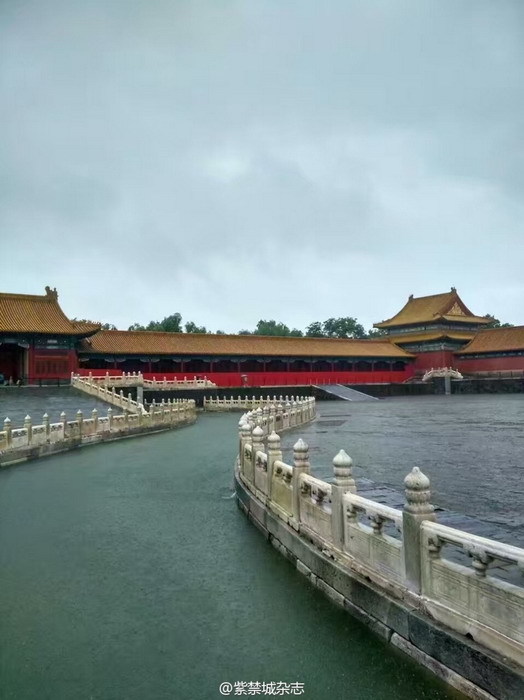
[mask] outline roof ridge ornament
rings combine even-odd
[[[58,299],[58,295],[56,287],[52,289],[48,286],[45,287],[46,297],[47,297],[52,300],[57,301]]]

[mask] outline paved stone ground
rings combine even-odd
[[[69,420],[74,420],[78,409],[83,411],[84,417],[88,417],[95,406],[101,415],[106,415],[109,405],[68,386],[62,387],[0,387],[0,426],[6,416],[11,419],[13,428],[22,427],[25,416],[30,415],[35,425],[40,424],[43,414],[47,412],[52,422],[58,422],[61,411],[65,411]]]

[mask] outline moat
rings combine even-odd
[[[126,698],[219,698],[218,685],[225,680],[304,682],[306,698],[441,698],[457,696],[416,665],[393,651],[353,618],[343,614],[300,577],[239,513],[232,497],[232,465],[236,453],[235,432],[239,414],[200,416],[198,424],[181,430],[85,449],[4,470],[0,475],[2,685],[5,698],[93,698],[103,700]],[[342,446],[355,459],[355,474],[400,490],[403,477],[415,463],[432,478],[435,504],[504,525],[516,542],[522,540],[523,491],[520,485],[524,401],[517,396],[398,399],[357,405],[340,402],[318,403],[319,420],[284,436],[288,446],[301,434],[310,444],[313,472],[331,478],[331,459]]]

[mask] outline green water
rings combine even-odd
[[[305,684],[304,698],[415,700],[458,697],[422,669],[371,634],[368,629],[330,603],[277,553],[237,508],[232,495],[232,465],[235,453],[237,415],[201,416],[197,425],[177,431],[89,448],[0,472],[0,697],[6,699],[41,700],[195,700],[222,697],[217,690],[223,681],[297,681]]]

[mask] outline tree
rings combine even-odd
[[[166,317],[161,321],[150,321],[146,326],[136,323],[129,327],[128,330],[133,331],[153,331],[174,332],[179,333],[183,332],[182,325],[182,316],[178,313],[176,313]]]
[[[277,322],[274,320],[264,320],[259,320],[255,329],[252,334],[257,335],[277,336],[286,337],[292,336],[300,337],[304,334],[298,329],[290,329],[288,326],[281,322]]]
[[[205,326],[197,326],[194,322],[190,321],[185,324],[185,332],[188,333],[198,333],[205,334],[208,332]]]
[[[366,332],[363,326],[353,317],[341,317],[339,318],[332,318],[325,320],[322,327],[326,337],[337,338],[366,338]]]
[[[216,329],[215,334],[220,335],[225,335],[226,333],[222,330],[217,330]]]
[[[489,314],[485,314],[486,319],[487,318],[491,320],[483,327],[488,328],[495,328],[512,327],[513,325],[514,324],[506,323],[501,323],[499,319],[495,318],[493,315]]]
[[[383,329],[370,329],[367,333],[366,337],[370,339],[377,338],[379,338],[387,336],[387,332]]]
[[[94,321],[87,319],[77,319],[76,317],[70,320],[73,322],[78,323],[95,324],[100,326],[102,330],[118,330],[114,324],[106,323],[102,323],[98,321]]]
[[[323,330],[322,323],[318,321],[316,322],[312,322],[306,329],[305,335],[308,337],[325,337],[325,334]]]

